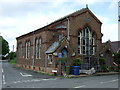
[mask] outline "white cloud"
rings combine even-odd
[[[5,18],[0,18],[0,27],[5,27],[5,26],[9,27],[14,26],[17,21],[13,18],[7,17]]]
[[[101,16],[100,15],[96,15],[103,24],[102,23],[102,28],[101,28],[103,35],[102,41],[105,42],[109,40],[110,39],[112,41],[117,41],[118,39],[118,24],[116,23],[110,23],[111,19],[110,21],[110,18]]]
[[[109,21],[110,21],[108,17],[104,17],[100,15],[97,15],[96,13],[96,17],[104,24],[105,23],[109,23]]]
[[[116,24],[103,24],[102,28],[103,38],[102,37],[103,41],[104,42],[110,39],[112,41],[118,41],[118,24],[114,23]]]
[[[111,0],[109,7],[109,9],[117,9],[118,8],[118,4],[119,0]]]

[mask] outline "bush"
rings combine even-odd
[[[72,64],[75,66],[80,66],[82,64],[82,60],[80,58],[76,58],[72,60]]]
[[[101,67],[102,71],[106,72],[107,70],[108,72],[108,67],[106,65],[102,65]]]
[[[8,60],[10,64],[16,64],[16,53],[14,52],[10,52],[8,56],[9,60]]]
[[[115,63],[120,64],[120,53],[115,53],[114,55],[114,59]]]
[[[100,60],[99,60],[101,64],[105,64],[105,58],[104,57],[100,57]]]
[[[60,64],[67,63],[68,58],[66,57],[61,57],[63,58],[59,58],[58,61],[62,63]]]
[[[115,71],[119,72],[120,66],[114,66],[114,71]]]
[[[10,52],[9,54],[9,58],[10,60],[15,58],[16,57],[16,53],[14,52]]]
[[[12,59],[8,62],[11,64],[16,64],[16,58]]]
[[[112,65],[109,69],[111,70],[109,71],[114,71],[115,69],[114,65],[113,67]]]

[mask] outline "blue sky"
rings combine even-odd
[[[3,37],[8,41],[10,46],[10,50],[12,50],[12,47],[14,44],[16,49],[16,40],[15,38],[19,36],[29,32],[35,30],[48,24],[58,19],[76,11],[86,7],[86,4],[88,4],[89,9],[94,13],[103,24],[102,25],[102,32],[104,35],[102,39],[103,42],[105,42],[110,39],[112,41],[117,41],[118,39],[118,1],[120,0],[73,0],[49,0],[49,2],[46,0],[5,0],[1,0],[0,3],[0,32]]]

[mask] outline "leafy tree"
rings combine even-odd
[[[14,59],[15,57],[16,59],[16,52],[10,52],[9,55],[8,55],[10,60]]]
[[[2,48],[2,49],[1,52],[2,50],[2,55],[7,55],[5,54],[9,53],[10,49],[9,51],[9,44],[1,35],[0,38],[1,43],[0,44],[2,44],[0,48]]]
[[[16,52],[10,52],[8,56],[9,60],[8,60],[10,64],[16,64],[17,60],[16,62]]]
[[[2,55],[7,55],[5,54],[9,53],[9,44],[3,37],[2,40]]]

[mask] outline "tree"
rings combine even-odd
[[[16,52],[10,52],[8,56],[11,61],[13,59],[16,58]]]
[[[1,35],[0,37],[0,41],[2,41],[2,55],[7,55],[5,54],[9,53],[10,49],[9,51],[9,44]]]

